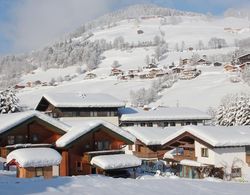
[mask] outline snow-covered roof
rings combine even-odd
[[[203,164],[199,162],[191,160],[183,159],[185,160],[181,160],[179,164],[189,166],[195,167],[199,167],[203,166]]]
[[[118,169],[125,168],[137,167],[141,165],[142,161],[137,157],[133,155],[125,154],[116,154],[112,155],[104,155],[96,156],[92,158],[90,163],[93,165],[97,166],[104,170]]]
[[[173,133],[164,140],[163,143],[166,143],[177,137],[185,132],[187,132],[193,135],[214,147],[218,147],[237,146],[241,146],[250,145],[250,126],[232,126],[228,127],[222,126],[187,126],[182,128],[178,131],[174,133]]]
[[[72,93],[48,93],[50,94],[45,94],[43,97],[49,101],[52,104],[57,107],[124,107],[125,105],[124,101],[119,100],[111,95],[98,93],[99,94],[92,94]]]
[[[16,113],[4,114],[0,115],[0,134],[8,130],[33,117],[36,117],[58,128],[66,132],[69,130],[69,126],[61,122],[46,115],[37,111],[28,111],[24,112],[20,112]]]
[[[17,163],[18,163],[20,167],[41,167],[48,166],[59,165],[61,161],[62,157],[61,156],[56,150],[49,148],[26,148],[22,149],[18,149],[13,151],[8,154],[6,162],[9,163],[13,160]]]
[[[129,133],[117,126],[105,121],[101,120],[87,120],[89,121],[83,120],[79,120],[75,118],[65,118],[64,117],[63,122],[71,126],[71,130],[69,131],[61,137],[56,141],[56,146],[59,147],[64,147],[66,146],[78,138],[94,129],[95,128],[101,125],[107,128],[111,131],[123,137],[132,142],[135,142],[135,137],[133,136]]]
[[[161,120],[207,120],[211,119],[211,116],[199,110],[193,108],[181,107],[157,107],[159,108],[148,110],[148,111],[138,108],[129,108],[119,109],[119,111],[122,115],[121,117],[121,121],[147,121],[154,120],[152,121]]]
[[[134,126],[132,127],[124,127],[123,129],[127,130],[130,133],[135,136],[135,137],[146,145],[160,145],[164,144],[164,141],[166,138],[181,129],[179,128],[181,127],[169,127],[165,128],[157,127],[138,127]]]

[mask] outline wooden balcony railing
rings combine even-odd
[[[173,160],[180,162],[182,160],[186,159],[187,160],[191,160],[196,161],[197,159],[198,158],[194,156],[180,155],[175,155]]]

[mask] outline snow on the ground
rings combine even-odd
[[[248,85],[241,82],[235,83],[230,82],[228,73],[223,72],[222,66],[218,68],[214,67],[197,67],[202,70],[202,74],[196,78],[191,80],[180,80],[171,88],[167,89],[162,92],[162,98],[152,105],[174,106],[187,107],[193,107],[205,111],[210,107],[217,107],[221,101],[222,97],[230,93],[250,92],[250,88]]]
[[[87,176],[65,177],[57,178],[48,180],[44,180],[39,178],[31,179],[18,179],[11,177],[4,176],[0,178],[0,194],[17,195],[29,194],[60,195],[64,194],[99,195],[114,195],[121,194],[132,195],[136,194],[141,195],[156,195],[160,194],[177,195],[210,195],[214,194],[219,195],[233,195],[237,194],[244,195],[248,195],[250,190],[250,183],[219,182],[212,179],[208,180],[200,180],[168,178],[154,176],[136,180],[132,179],[123,179],[121,178],[117,179],[101,176]]]

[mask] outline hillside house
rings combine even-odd
[[[224,70],[228,72],[237,72],[238,71],[238,67],[234,65],[230,64],[226,64],[225,66],[224,64]]]
[[[97,75],[93,73],[87,73],[84,78],[85,79],[93,79],[97,77]]]
[[[118,109],[124,107],[125,105],[124,101],[119,100],[112,96],[107,94],[88,94],[66,93],[52,93],[50,94],[45,94],[41,99],[36,107],[36,110],[43,112],[55,118],[68,117],[81,117],[82,120],[97,119],[102,119],[110,122],[118,126]]]
[[[186,126],[171,135],[164,140],[163,148],[172,148],[163,156],[179,176],[193,178],[201,178],[205,176],[213,176],[228,179],[240,177],[245,178],[249,172],[250,158],[250,134],[249,127],[239,126],[232,127],[212,126]]]
[[[151,69],[159,67],[157,65],[153,63],[149,63],[146,67],[143,68],[146,69]]]
[[[250,54],[249,53],[244,55],[243,55],[238,58],[238,60],[240,63],[241,64],[250,65]]]
[[[192,59],[188,59],[186,58],[184,59],[180,59],[179,65],[181,66],[185,65],[190,64],[191,60]]]
[[[206,60],[204,59],[199,59],[197,62],[198,65],[206,65]]]
[[[104,174],[109,169],[99,165],[98,163],[93,163],[92,159],[97,156],[109,155],[110,159],[115,155],[125,155],[123,149],[126,145],[134,143],[135,139],[132,135],[118,127],[110,123],[103,121],[95,120],[97,121],[89,121],[73,120],[69,119],[63,122],[71,126],[73,130],[71,130],[61,137],[56,141],[56,146],[62,153],[62,162],[64,162],[64,166],[61,165],[60,170],[62,175],[70,175],[95,174],[93,173]],[[139,164],[133,165],[129,165],[125,162],[117,161],[123,166],[117,169],[124,169],[138,167]],[[126,158],[121,158],[119,159],[123,160]],[[65,165],[69,164],[71,166],[65,166]]]
[[[122,129],[108,122],[100,120],[94,120],[84,121],[70,118],[62,120],[63,122],[36,111],[29,111],[20,113],[8,114],[0,117],[0,136],[1,158],[7,158],[8,165],[16,165],[20,173],[17,173],[17,176],[24,177],[32,177],[37,173],[37,176],[41,175],[41,169],[40,169],[38,174],[35,168],[43,168],[47,175],[44,172],[44,176],[49,177],[51,176],[51,165],[52,167],[52,176],[58,176],[79,175],[96,173],[105,174],[110,168],[101,166],[95,163],[91,163],[92,157],[107,155],[112,159],[113,155],[119,154],[119,157],[115,157],[120,166],[115,167],[111,170],[118,170],[130,168],[135,168],[140,166],[140,160],[134,157],[130,157],[134,162],[130,164],[124,159],[128,158],[124,153],[123,148],[127,145],[133,144],[135,142],[135,138],[130,134]],[[38,161],[42,163],[50,159],[45,155],[32,155],[28,154],[41,149],[49,151],[50,148],[54,148],[62,156],[61,161],[59,166],[56,166],[57,163],[53,164],[39,164]],[[35,164],[29,165],[22,162],[32,162]],[[14,152],[22,148],[24,152]],[[21,153],[22,158],[16,157]]]
[[[214,65],[215,67],[222,66],[222,63],[218,62],[215,62]]]
[[[189,125],[191,124],[196,125],[202,125],[207,123],[211,118],[212,117],[205,113],[193,108],[179,107],[159,107],[155,109],[143,110],[145,109],[137,108],[133,108],[125,107],[127,108],[123,108],[119,109],[120,121],[120,126],[123,127],[129,126],[154,127],[180,126]]]
[[[119,76],[124,74],[125,73],[121,70],[116,68],[113,68],[111,71],[110,76]]]
[[[142,164],[141,169],[145,172],[154,172],[154,173],[158,170],[164,172],[166,169],[165,163],[162,161],[165,153],[169,150],[168,149],[162,147],[165,139],[170,135],[180,129],[179,127],[169,127],[165,129],[160,127],[137,127],[133,126],[135,127],[129,127],[123,128],[126,130],[130,133],[136,137],[136,141],[134,145],[127,146],[126,149],[126,153],[135,155],[136,156],[142,160]]]
[[[181,71],[181,73],[179,75],[179,79],[186,80],[192,79],[196,77],[200,74],[202,73],[195,68],[197,67],[187,66]]]

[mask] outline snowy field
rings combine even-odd
[[[231,83],[229,79],[230,75],[224,72],[222,67],[217,68],[215,67],[209,67],[199,66],[198,69],[202,70],[202,74],[196,78],[191,80],[179,80],[172,88],[166,89],[161,92],[161,98],[151,106],[157,106],[161,105],[168,106],[180,106],[193,107],[205,111],[210,107],[215,107],[219,105],[222,97],[229,93],[244,92],[250,92],[250,87],[242,82],[236,83]],[[98,78],[90,80],[77,80],[63,83],[55,87],[46,87],[28,88],[21,90],[18,94],[22,104],[27,105],[33,109],[39,101],[43,94],[51,92],[65,92],[98,93],[106,93],[114,96],[126,102],[130,102],[130,90],[137,90],[141,88],[146,88],[150,87],[153,81],[152,79],[144,80],[132,80],[124,81],[118,80],[114,77],[108,77],[104,78]]]
[[[249,21],[246,19],[230,18],[212,18],[208,19],[200,16],[194,17],[186,17],[182,17],[182,22],[175,25],[169,24],[165,25],[161,25],[161,19],[157,18],[138,21],[134,19],[119,21],[116,26],[109,28],[94,30],[93,35],[90,39],[91,41],[101,39],[108,41],[112,41],[119,36],[123,36],[125,41],[131,43],[138,43],[138,41],[153,41],[155,35],[160,35],[164,32],[164,38],[169,45],[170,50],[163,59],[159,61],[159,67],[168,66],[173,63],[178,64],[180,59],[189,58],[195,53],[201,56],[206,55],[207,57],[215,55],[232,53],[237,48],[233,47],[235,39],[242,39],[249,36]],[[110,77],[111,65],[115,60],[119,61],[120,69],[126,72],[130,69],[135,69],[145,67],[145,58],[148,54],[151,58],[154,53],[155,47],[144,47],[125,50],[112,49],[102,53],[103,59],[98,66],[99,67],[91,72],[97,74],[97,78],[90,80],[83,80],[86,74],[76,74],[78,66],[74,66],[62,69],[50,69],[46,71],[39,69],[33,71],[33,74],[23,75],[21,83],[32,81],[40,80],[44,82],[50,82],[52,78],[56,79],[67,76],[78,75],[70,81],[59,82],[59,86],[53,87],[41,87],[26,88],[20,91],[18,95],[22,105],[26,105],[33,109],[44,93],[53,92],[70,92],[93,93],[107,93],[116,97],[126,102],[130,103],[130,91],[142,88],[149,88],[152,83],[153,79],[143,80],[133,80],[123,81],[119,80],[115,77]],[[212,67],[196,67],[202,71],[202,74],[197,78],[190,80],[179,80],[172,88],[161,91],[161,98],[151,105],[156,106],[162,105],[167,106],[184,106],[193,107],[205,111],[210,107],[217,107],[222,97],[229,93],[244,92],[250,91],[250,87],[242,82],[236,83],[231,83],[229,79],[230,75],[224,72],[222,67],[218,68]],[[219,49],[211,49],[187,51],[181,52],[173,51],[177,42],[181,48],[181,42],[185,41],[185,47],[196,47],[199,40],[203,41],[206,46],[208,41],[212,37],[224,38],[230,47]],[[144,30],[143,34],[137,34],[138,29]],[[73,40],[76,41],[81,41],[81,36]],[[80,64],[82,68],[85,65]],[[224,30],[229,28],[232,30]]]
[[[136,194],[141,195],[154,195],[158,194],[179,195],[234,195],[238,194],[243,195],[249,195],[250,187],[250,183],[241,183],[225,182],[218,180],[211,179],[203,180],[182,179],[176,178],[162,178],[159,176],[154,176],[146,177],[143,179],[123,179],[121,178],[117,179],[101,176],[86,176],[64,177],[48,180],[44,180],[39,178],[33,179],[17,179],[13,177],[5,176],[0,176],[0,194],[7,195],[40,194],[53,195],[70,194],[93,195],[114,195],[121,194],[132,195]]]

